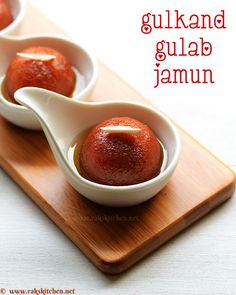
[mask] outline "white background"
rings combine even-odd
[[[92,50],[96,56],[108,65],[144,95],[153,101],[162,110],[232,168],[236,168],[236,157],[235,58],[235,20],[234,1],[198,1],[188,0],[176,1],[164,0],[160,1],[130,0],[111,1],[107,0],[69,0],[65,1],[51,0],[30,0],[55,22],[80,43]],[[236,219],[236,203],[234,199],[228,202],[125,273],[116,277],[102,275],[80,252],[4,173],[0,170],[0,259],[1,263],[0,274],[0,287],[29,288],[35,287],[76,288],[78,294],[151,294],[236,294],[236,235],[235,231]],[[213,69],[216,82],[211,85],[162,85],[154,90],[155,76],[153,72],[154,64],[155,43],[163,39],[176,41],[181,35],[192,41],[202,37],[213,44],[213,56],[206,58],[170,58],[165,62],[166,66],[177,68],[181,66],[201,68],[208,66]],[[202,13],[217,14],[221,9],[225,9],[227,30],[160,30],[146,36],[140,33],[141,17],[146,12],[163,13],[165,9],[178,9],[183,13]]]

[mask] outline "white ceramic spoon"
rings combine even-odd
[[[85,197],[97,203],[104,205],[118,207],[122,207],[134,205],[141,203],[149,199],[155,195],[165,186],[176,166],[180,155],[180,140],[176,129],[169,119],[154,109],[141,104],[121,101],[103,102],[91,103],[71,100],[59,94],[39,88],[27,87],[18,90],[15,94],[16,100],[36,114],[41,124],[56,159],[68,180],[75,189]],[[163,144],[167,152],[167,162],[165,170],[156,177],[148,181],[138,184],[126,186],[111,186],[99,184],[88,180],[82,177],[68,159],[68,152],[69,148],[82,133],[100,122],[110,118],[120,116],[126,116],[134,118],[148,125],[152,129]]]
[[[69,60],[73,68],[77,70],[76,92],[73,95],[73,99],[82,100],[90,96],[97,80],[98,70],[96,61],[91,54],[76,43],[65,37],[48,35],[32,35],[30,36],[16,36],[12,37],[0,36],[0,56],[1,60],[0,67],[0,115],[12,123],[21,127],[34,130],[40,130],[41,126],[35,116],[30,110],[25,108],[24,106],[18,105],[8,100],[4,95],[2,85],[8,66],[13,57],[19,52],[28,47],[35,46],[41,46],[50,47],[57,50],[66,56]]]

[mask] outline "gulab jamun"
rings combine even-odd
[[[88,134],[82,144],[79,156],[79,165],[81,175],[87,179],[100,184],[119,186],[137,184],[151,179],[158,175],[160,171],[163,159],[163,155],[162,146],[151,129],[146,125],[135,119],[127,117],[116,117],[105,121],[95,126]],[[102,128],[108,126],[129,126],[140,130],[138,133],[108,132],[102,129]]]
[[[25,49],[16,55],[11,62],[7,70],[5,81],[6,92],[7,92],[11,100],[15,102],[14,97],[15,91],[20,88],[29,86],[42,88],[53,91],[66,96],[71,96],[75,87],[75,75],[69,62],[65,56],[56,50],[50,48],[37,46],[39,47],[30,47]],[[42,56],[49,56],[49,58],[42,58]]]
[[[0,30],[1,30],[8,26],[13,20],[13,19],[10,6],[9,5],[6,0],[0,0]]]

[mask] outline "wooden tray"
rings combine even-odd
[[[155,249],[227,199],[232,195],[235,187],[235,176],[233,172],[218,160],[181,129],[179,128],[183,147],[181,159],[177,169],[166,188],[150,201],[136,207],[125,209],[113,209],[99,206],[80,196],[66,181],[55,161],[45,138],[42,133],[26,131],[14,126],[0,118],[0,164],[3,168],[39,206],[88,257],[101,270],[108,273],[118,273],[126,269]],[[94,93],[91,100],[105,99],[116,99],[133,100],[151,104],[118,77],[105,66],[100,63],[100,77]],[[29,6],[28,14],[22,27],[20,33],[63,33],[34,7]]]

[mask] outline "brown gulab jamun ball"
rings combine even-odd
[[[1,30],[8,26],[13,20],[13,19],[10,7],[6,0],[0,0],[0,30]]]
[[[112,118],[97,125],[89,132],[82,145],[79,157],[79,165],[81,175],[90,180],[97,183],[116,186],[137,184],[151,179],[159,174],[163,158],[163,152],[160,144],[152,130],[146,125],[134,119],[127,117],[118,117],[116,118]],[[128,126],[141,129],[138,133],[133,134],[129,133],[110,133],[101,129],[101,128],[106,126]]]
[[[37,46],[39,47],[31,47],[27,48],[20,52],[24,54],[34,54],[51,55],[55,58],[45,60],[16,55],[11,62],[7,70],[5,82],[7,92],[10,98],[15,102],[14,97],[15,90],[25,87],[29,86],[42,88],[53,91],[66,96],[71,96],[75,87],[75,75],[69,62],[65,56],[59,52],[51,48],[43,47]]]

